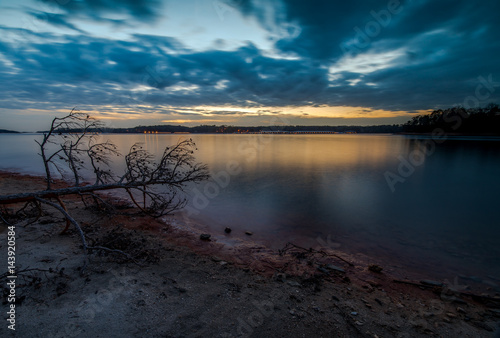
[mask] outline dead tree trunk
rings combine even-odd
[[[70,215],[65,207],[62,196],[88,194],[98,197],[94,193],[100,191],[121,189],[127,192],[133,203],[137,204],[134,193],[143,197],[144,204],[139,209],[155,217],[166,215],[184,207],[187,200],[182,194],[187,184],[200,182],[209,178],[207,166],[196,162],[193,154],[196,147],[192,140],[181,140],[175,145],[166,147],[159,160],[155,162],[155,157],[142,148],[140,144],[134,144],[125,158],[125,173],[119,177],[109,169],[111,158],[121,156],[114,144],[109,141],[97,143],[97,133],[102,124],[88,115],[72,110],[68,116],[53,119],[49,131],[44,133],[42,141],[35,141],[39,146],[47,183],[47,189],[42,191],[0,196],[0,205],[19,203],[28,203],[45,204],[53,207],[63,214],[67,221],[67,226],[73,224],[80,236],[85,253],[87,248],[84,234],[78,222]],[[65,171],[70,171],[74,186],[58,189],[52,189],[53,169],[54,167],[62,176]],[[80,171],[86,166],[93,171],[94,184],[83,185],[84,179]],[[6,222],[0,210],[0,220]],[[164,189],[152,189],[158,186],[164,186]]]

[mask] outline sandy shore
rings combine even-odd
[[[251,240],[250,236],[234,234],[230,239],[223,234],[212,234],[211,241],[200,241],[203,225],[193,225],[182,216],[158,220],[136,215],[126,216],[86,207],[79,199],[71,198],[66,200],[69,211],[81,224],[91,245],[100,245],[122,250],[134,257],[135,263],[120,255],[91,253],[89,265],[81,273],[84,259],[77,233],[72,228],[66,235],[59,235],[66,222],[56,209],[47,208],[37,222],[27,226],[16,226],[16,274],[15,331],[10,330],[5,319],[0,326],[0,336],[37,337],[272,337],[494,337],[500,317],[499,303],[487,299],[497,297],[493,291],[483,298],[467,296],[467,293],[479,295],[484,291],[463,280],[448,281],[443,287],[397,283],[395,279],[421,285],[419,280],[404,280],[410,274],[389,269],[390,261],[380,265],[385,269],[380,273],[369,270],[370,258],[362,255],[349,255],[331,248],[309,251],[294,247],[279,253]],[[0,176],[0,195],[44,189],[42,178],[2,172]],[[2,253],[0,261],[4,319],[9,308],[7,277],[7,227],[1,223],[0,249]],[[119,212],[132,212],[130,208],[122,207]]]

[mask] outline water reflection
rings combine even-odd
[[[411,154],[429,146],[429,139],[383,135],[186,135],[195,141],[199,150],[196,155],[198,160],[208,164],[214,178],[190,191],[192,198],[189,205],[192,217],[208,226],[212,232],[222,234],[224,227],[229,226],[234,229],[232,236],[247,230],[254,232],[253,239],[277,248],[289,241],[317,246],[317,239],[329,238],[344,250],[353,253],[361,252],[374,257],[388,257],[406,268],[423,268],[445,278],[452,278],[454,274],[500,275],[500,228],[497,223],[500,216],[500,181],[497,176],[500,165],[500,142],[491,141],[449,140],[434,147],[403,181],[397,184],[393,193],[383,174],[389,171],[398,174],[402,159],[409,161]],[[42,170],[32,135],[0,135],[1,145],[15,144],[16,148],[0,147],[1,167],[33,172]],[[124,154],[135,142],[142,142],[146,149],[157,154],[166,146],[175,143],[185,135],[144,134],[140,135],[102,135],[102,140],[111,139]],[[114,171],[118,174],[123,172],[122,164],[114,163]]]
[[[359,136],[355,138],[349,135],[308,135],[304,137],[300,135],[258,135],[215,135],[193,136],[195,142],[199,139],[200,159],[217,165],[222,163],[230,158],[237,161],[249,169],[260,170],[290,168],[296,168],[321,171],[328,170],[332,167],[354,167],[360,164],[371,164],[376,165],[384,162],[399,145],[387,145],[386,136],[377,136],[367,137]]]
[[[196,217],[210,224],[215,232],[226,226],[253,231],[269,244],[277,247],[290,240],[313,243],[316,238],[330,236],[342,244],[344,250],[379,255],[383,251],[389,257],[400,257],[403,264],[426,266],[426,262],[439,260],[445,265],[463,257],[474,258],[474,267],[461,261],[459,269],[473,269],[498,271],[497,260],[490,260],[487,266],[481,264],[481,257],[494,257],[498,252],[496,243],[500,238],[500,232],[495,221],[500,214],[495,204],[499,197],[500,183],[495,173],[500,166],[498,142],[474,144],[452,141],[436,145],[434,150],[425,155],[422,149],[426,146],[425,140],[391,136],[287,136],[279,135],[260,143],[255,139],[238,136],[211,136],[210,142],[199,142],[205,160],[212,164],[214,171],[223,170],[223,163],[235,159],[242,169],[241,174],[232,178],[230,185],[223,189]],[[407,159],[414,151],[419,151],[425,156],[393,194],[383,176],[386,171],[396,171],[402,159]],[[444,272],[441,266],[436,272]]]

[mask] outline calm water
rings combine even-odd
[[[189,135],[198,145],[197,159],[209,165],[213,178],[189,191],[192,196],[186,212],[191,218],[206,224],[213,233],[222,233],[225,226],[233,228],[233,237],[247,230],[254,233],[253,239],[278,249],[288,241],[310,246],[331,246],[353,254],[360,253],[372,256],[375,262],[383,263],[388,256],[397,268],[424,270],[437,278],[453,278],[458,275],[473,275],[485,279],[493,277],[500,278],[500,177],[500,140],[449,140],[439,145],[430,139],[388,135]],[[0,168],[12,169],[32,173],[42,173],[34,142],[35,135],[0,135]],[[144,142],[149,151],[158,152],[179,139],[179,135],[104,135],[125,151],[135,142]]]

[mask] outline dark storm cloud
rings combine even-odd
[[[41,11],[32,11],[28,13],[36,19],[50,24],[58,27],[67,28],[81,33],[85,33],[79,29],[73,24],[68,21],[67,15],[61,14],[49,13]]]
[[[0,88],[5,99],[2,104],[8,104],[11,108],[29,105],[37,106],[44,102],[49,105],[61,104],[76,105],[83,103],[99,105],[108,104],[129,105],[147,103],[169,105],[216,105],[229,104],[245,106],[303,104],[312,100],[323,91],[327,83],[325,71],[301,60],[283,60],[266,57],[253,45],[249,44],[234,51],[215,51],[197,52],[189,51],[178,41],[172,38],[138,35],[131,41],[119,41],[80,36],[61,36],[58,41],[33,43],[37,36],[34,32],[33,37],[23,44],[4,41],[0,46],[1,51],[6,54],[13,66],[2,68]]]
[[[357,52],[371,48],[375,44],[385,44],[386,48],[399,46],[416,37],[436,30],[449,29],[451,33],[462,36],[468,42],[475,44],[483,42],[496,43],[500,25],[496,14],[500,12],[500,3],[496,1],[483,2],[481,6],[469,1],[442,0],[438,1],[422,0],[399,0],[337,1],[321,0],[315,1],[286,0],[274,2],[283,4],[284,12],[274,17],[274,27],[269,24],[269,18],[265,15],[266,7],[252,5],[247,2],[234,1],[234,6],[240,6],[241,12],[248,16],[253,16],[262,23],[263,27],[273,32],[293,24],[299,27],[298,33],[275,41],[276,47],[284,52],[291,52],[306,57],[324,60],[340,58],[345,52],[346,42],[353,39],[359,42],[352,50]],[[480,41],[475,40],[477,30],[484,30]]]
[[[200,105],[229,105],[245,107],[286,106],[359,106],[374,109],[413,111],[462,104],[468,96],[477,96],[477,87],[482,84],[480,104],[500,99],[500,68],[496,56],[500,55],[499,24],[495,17],[499,11],[500,3],[491,1],[478,6],[466,1],[421,1],[401,2],[398,12],[384,19],[385,11],[389,11],[391,1],[343,2],[318,1],[313,3],[302,1],[286,1],[270,20],[266,6],[257,7],[252,1],[235,0],[230,4],[249,17],[254,16],[269,31],[279,37],[275,42],[276,50],[272,58],[250,42],[236,50],[228,51],[214,50],[194,51],[173,37],[135,34],[127,42],[84,35],[61,35],[33,32],[27,29],[0,28],[0,81],[0,108],[36,108],[57,109],[62,107],[111,105],[139,109],[145,113],[162,112],[146,106],[162,107],[165,114],[191,114],[170,107],[188,107]],[[140,21],[154,20],[157,16],[155,9],[160,5],[155,1],[71,1],[60,5],[64,13],[44,18],[51,24],[77,31],[71,15],[108,20],[105,16],[114,9]],[[379,32],[363,42],[362,34],[368,34],[375,24],[379,24]],[[366,57],[369,72],[356,65],[358,57]],[[222,110],[213,115],[236,115],[241,113]],[[483,79],[489,83],[487,96]],[[388,62],[379,60],[392,55]]]
[[[403,50],[407,56],[398,62],[393,62],[385,68],[360,76],[362,82],[355,86],[339,86],[335,90],[346,104],[359,104],[382,109],[425,109],[443,105],[462,104],[467,96],[474,96],[481,77],[492,75],[497,84],[500,79],[500,67],[494,56],[500,54],[500,22],[497,18],[500,8],[500,1],[488,1],[479,6],[469,1],[401,1],[398,8],[391,12],[391,6],[399,1],[375,1],[359,3],[345,3],[319,2],[285,1],[286,13],[285,22],[298,22],[302,30],[299,36],[276,41],[276,47],[285,52],[292,52],[304,58],[335,62],[349,55],[354,56],[365,53],[390,53],[396,50]],[[490,92],[489,100],[498,99],[498,89]],[[342,73],[346,80],[354,74]],[[366,83],[377,84],[370,88]]]
[[[248,114],[242,111],[220,111],[214,110],[216,111],[198,110],[192,110],[196,112],[185,112],[184,109],[180,108],[175,108],[173,109],[169,109],[168,113],[173,113],[176,115],[194,117],[202,115],[206,116],[207,115],[215,115],[230,116],[234,115],[239,116]]]
[[[36,0],[46,6],[55,7],[63,11],[67,14],[81,18],[86,18],[95,21],[107,22],[117,24],[126,24],[129,18],[131,19],[146,23],[154,21],[160,16],[161,10],[161,1],[157,0],[87,0],[83,1],[69,0]],[[115,20],[108,17],[110,14],[114,15],[118,14],[126,16],[127,19],[119,20]]]
[[[299,29],[290,36],[281,38],[275,42],[276,47],[284,52],[291,52],[299,55],[321,59],[329,58],[339,53],[339,44],[351,34],[354,35],[353,27],[370,19],[370,9],[385,3],[381,1],[365,1],[361,2],[351,1],[314,1],[288,0],[284,2],[283,12],[273,18],[275,23],[270,23],[269,17],[266,13],[266,7],[258,6],[253,6],[247,2],[241,3],[235,0],[234,5],[239,6],[243,14],[247,16],[255,16],[264,27],[272,32],[288,31],[291,24],[298,25]],[[282,1],[275,1],[276,4]]]

